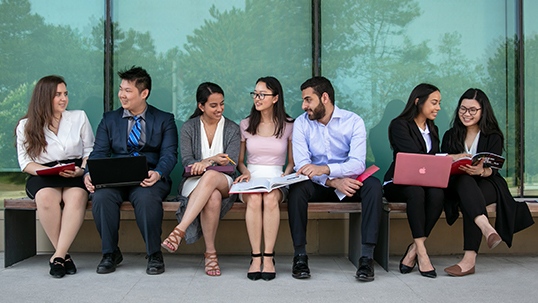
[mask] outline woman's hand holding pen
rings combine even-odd
[[[218,154],[210,158],[211,159],[218,165],[222,166],[227,165],[230,161],[230,159],[227,154],[221,153]]]

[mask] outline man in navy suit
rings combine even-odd
[[[161,248],[161,228],[163,215],[162,202],[170,192],[171,182],[170,174],[177,161],[178,151],[178,135],[173,115],[159,110],[146,102],[151,90],[151,79],[146,70],[134,66],[130,69],[118,72],[121,82],[118,95],[122,108],[105,113],[98,127],[93,151],[88,158],[123,157],[134,155],[145,155],[149,169],[148,177],[139,184],[141,185],[95,189],[91,181],[90,173],[86,172],[84,179],[87,188],[92,194],[92,209],[93,217],[102,240],[102,259],[97,268],[97,274],[112,273],[123,258],[118,246],[118,234],[120,218],[120,205],[127,200],[133,205],[137,224],[145,241],[148,261],[146,273],[152,275],[164,273],[165,268]],[[133,128],[137,130],[134,142],[132,136]]]

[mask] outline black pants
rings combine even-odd
[[[472,250],[478,252],[482,238],[482,233],[480,229],[473,220],[478,216],[483,215],[487,216],[486,206],[496,202],[497,198],[496,190],[492,183],[484,178],[477,176],[472,176],[465,174],[452,176],[450,179],[448,189],[453,194],[457,194],[456,199],[460,201],[459,205],[463,216],[464,246],[464,250]]]
[[[297,183],[290,186],[290,190],[288,198],[288,211],[290,228],[294,246],[301,246],[306,245],[306,234],[308,215],[308,202],[340,202],[333,188],[326,188],[309,180],[303,182]],[[362,202],[362,211],[361,234],[363,244],[377,244],[378,234],[382,211],[382,190],[380,181],[374,177],[370,177],[363,182],[363,186],[357,191],[353,197],[345,197],[342,202]]]
[[[111,253],[118,247],[118,233],[120,221],[120,207],[123,201],[130,201],[134,208],[136,222],[145,242],[147,254],[150,255],[160,250],[163,213],[162,202],[166,197],[170,191],[170,183],[160,180],[150,187],[132,186],[97,189],[93,195],[92,200],[92,211],[95,223],[102,240],[102,254]]]
[[[444,191],[440,188],[403,185],[397,185],[393,183],[389,183],[384,186],[384,191],[386,199],[390,202],[403,202],[407,203],[406,212],[413,238],[428,237],[439,218],[443,210],[444,196]]]

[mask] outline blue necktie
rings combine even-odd
[[[131,150],[132,155],[137,156],[139,155],[138,152],[132,150],[136,150],[139,146],[139,142],[141,133],[141,126],[140,121],[141,117],[140,116],[136,116],[132,118],[134,118],[135,122],[129,135],[128,141],[128,145],[130,152]]]

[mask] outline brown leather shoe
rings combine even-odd
[[[496,247],[502,240],[500,236],[499,236],[497,232],[493,233],[489,236],[488,236],[487,240],[487,244],[490,249],[492,249]]]
[[[445,272],[452,276],[463,276],[473,274],[475,273],[475,266],[474,266],[470,269],[468,271],[462,272],[462,269],[458,264],[454,265],[444,269]]]

